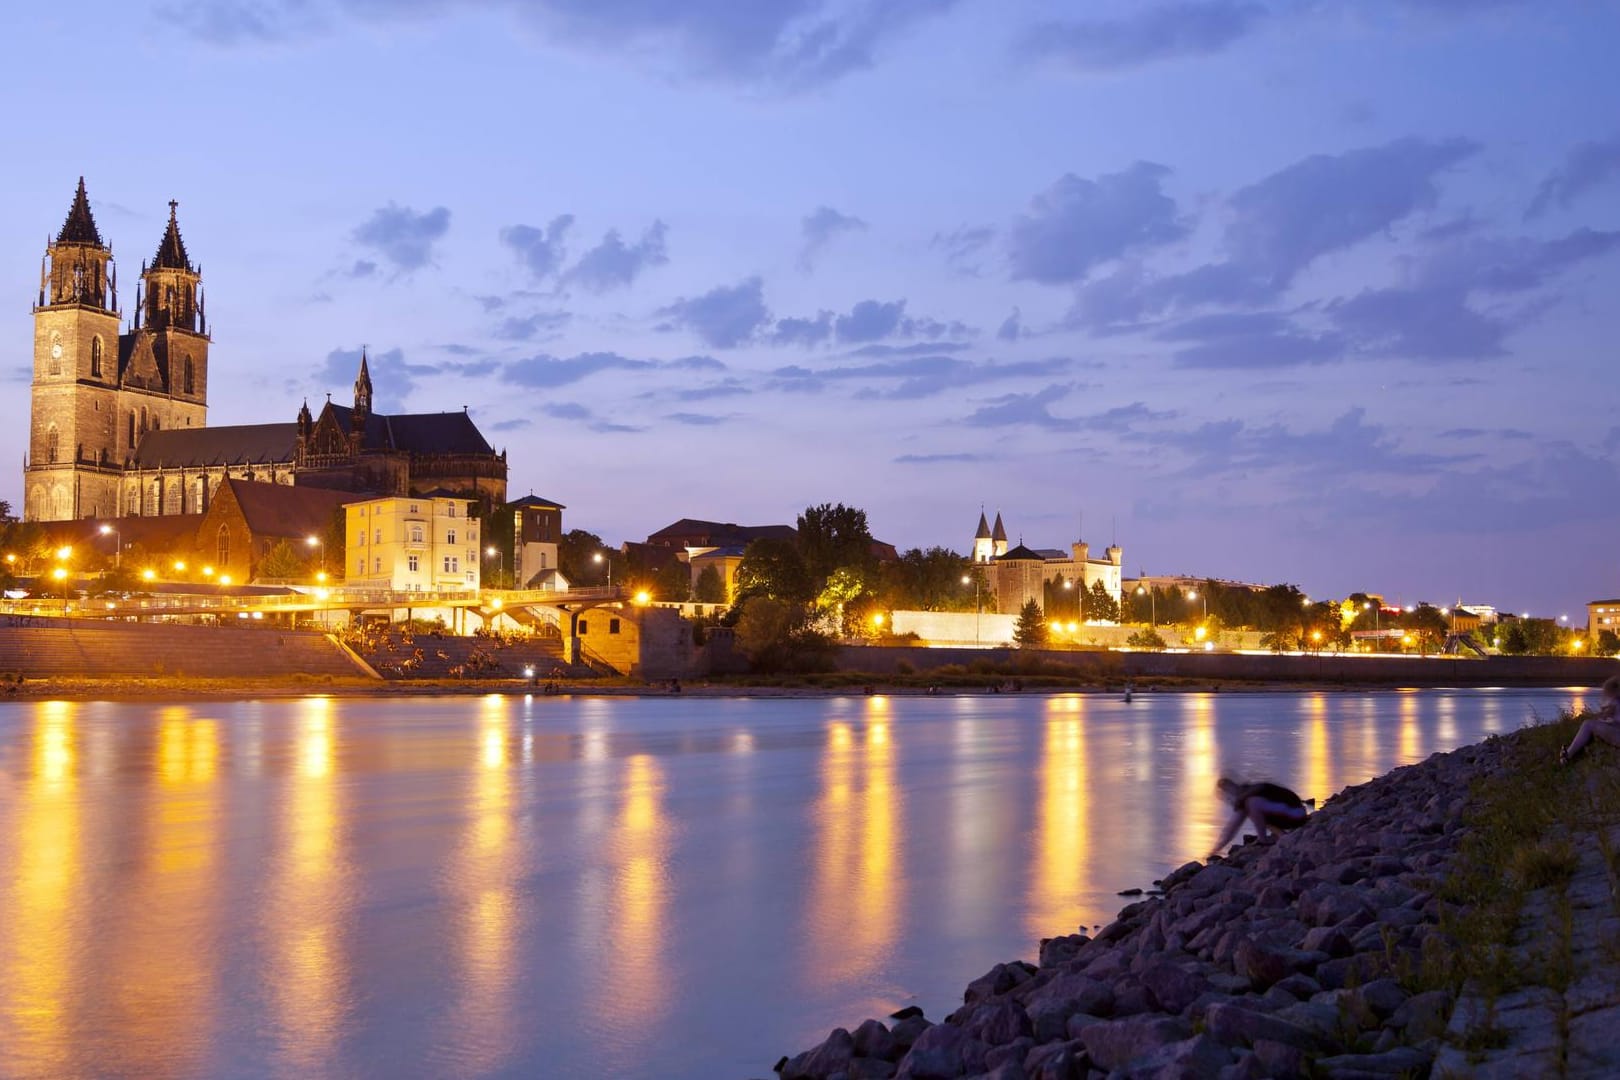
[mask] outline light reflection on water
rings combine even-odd
[[[1575,691],[1345,694],[1046,696],[765,700],[487,699],[337,700],[171,705],[43,702],[0,707],[0,1076],[755,1076],[833,1027],[916,1001],[936,1015],[954,1004],[964,982],[999,960],[1033,955],[1036,939],[1106,920],[1121,903],[1115,895],[1207,850],[1223,815],[1211,792],[1219,774],[1276,778],[1314,797],[1588,697]]]

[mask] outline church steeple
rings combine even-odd
[[[93,217],[84,180],[81,175],[66,219],[55,240],[47,244],[46,259],[42,265],[40,288],[35,307],[79,305],[111,313],[116,311],[115,281],[110,248],[105,244]]]
[[[354,385],[354,403],[353,410],[357,424],[362,427],[365,418],[372,411],[373,385],[369,371],[366,351],[363,346],[358,375]]]
[[[203,321],[199,269],[191,264],[179,231],[177,220],[177,202],[169,201],[170,213],[166,229],[151,264],[143,266],[144,299],[140,307],[146,329],[156,331],[173,329],[206,335],[206,325]]]

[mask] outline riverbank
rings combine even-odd
[[[1094,936],[1077,933],[1044,940],[1036,962],[1004,962],[968,985],[963,1006],[936,1025],[915,1009],[834,1032],[817,1047],[777,1063],[782,1080],[990,1077],[996,1080],[1075,1080],[1093,1077],[1288,1077],[1613,1075],[1620,1070],[1620,1045],[1611,1035],[1620,1017],[1620,902],[1616,902],[1615,853],[1620,844],[1620,753],[1601,746],[1569,770],[1555,766],[1557,748],[1574,730],[1568,720],[1530,728],[1410,765],[1333,796],[1305,827],[1273,843],[1247,843],[1222,858],[1181,866]]]

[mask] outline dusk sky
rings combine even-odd
[[[533,491],[567,504],[566,522],[619,543],[686,516],[768,524],[825,500],[865,506],[875,534],[898,545],[968,547],[981,505],[1034,547],[1117,538],[1129,569],[1297,584],[1314,597],[1380,589],[1393,601],[1478,602],[1583,620],[1585,600],[1620,595],[1620,79],[1620,3],[1500,0],[1040,3],[1005,0],[96,0],[15,8],[0,47],[10,137],[0,238],[0,338],[9,343],[1,421],[13,448],[0,493],[20,508],[34,299],[44,241],[60,227],[81,173],[117,259],[127,312],[141,262],[156,250],[171,197],[209,299],[211,424],[292,420],[301,401],[349,400],[361,344],[368,345],[380,411],[461,409],[509,454],[511,495]]]

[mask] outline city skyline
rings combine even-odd
[[[210,424],[291,420],[302,401],[344,400],[366,344],[381,410],[471,410],[492,441],[510,451],[512,496],[534,490],[577,507],[570,520],[616,544],[683,516],[765,523],[827,500],[864,506],[882,539],[966,550],[981,503],[1037,547],[1117,535],[1128,570],[1295,583],[1321,596],[1380,589],[1393,601],[1481,602],[1553,616],[1620,589],[1612,556],[1620,430],[1601,391],[1619,317],[1602,301],[1620,282],[1620,128],[1603,106],[1620,95],[1603,53],[1620,20],[1607,5],[1383,1],[1345,14],[1325,5],[1206,2],[1088,7],[951,2],[698,5],[663,15],[638,3],[191,3],[152,5],[132,33],[113,5],[24,14],[2,52],[24,152],[0,226],[0,331],[13,345],[3,419],[25,451],[30,313],[43,237],[59,228],[79,174],[119,261],[128,313],[139,268],[161,237],[170,197],[211,301]],[[67,75],[46,43],[70,40],[97,79]],[[155,102],[109,103],[108,86],[146,79]],[[15,468],[0,495],[22,505]]]

